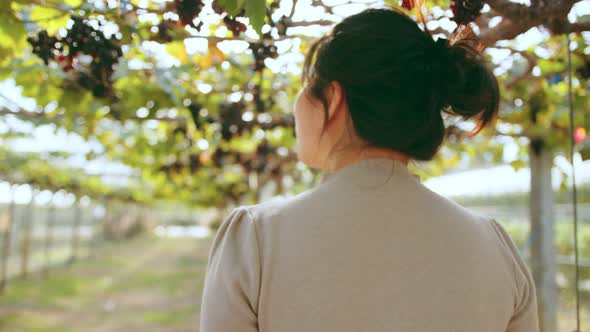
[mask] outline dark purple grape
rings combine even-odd
[[[189,25],[195,28],[198,27],[194,25],[193,20],[199,15],[201,11],[204,7],[203,1],[199,0],[175,0],[176,9],[178,16],[179,14],[180,22],[183,26]]]
[[[479,16],[484,5],[484,0],[453,0],[453,3],[451,5],[451,9],[454,15],[453,20],[458,24],[466,24],[471,22],[475,20]]]
[[[234,36],[239,36],[241,32],[243,32],[247,31],[247,26],[243,23],[236,20],[235,18],[231,18],[230,16],[226,15],[223,19],[223,21],[227,28],[232,32]]]
[[[58,41],[56,37],[50,37],[45,29],[38,32],[37,36],[27,38],[28,43],[33,47],[33,53],[40,57],[44,61],[45,65],[49,65],[49,60],[54,60],[54,50],[56,50],[56,45]]]
[[[268,58],[277,58],[278,56],[277,48],[274,44],[271,35],[267,33],[268,34],[264,34],[262,39],[260,42],[250,43],[250,49],[252,50],[254,58],[254,71],[262,71],[265,67],[264,61]]]
[[[198,103],[194,102],[187,106],[189,110],[196,128],[199,129],[202,127],[204,119],[199,115],[201,108],[202,110],[202,105]]]

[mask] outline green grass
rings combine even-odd
[[[38,313],[28,312],[22,312],[18,313],[14,313],[0,317],[0,330],[7,332],[69,332],[70,330],[65,326],[57,322],[49,316]]]
[[[166,325],[171,325],[181,323],[196,315],[196,313],[191,310],[187,310],[186,308],[182,308],[184,309],[169,311],[154,311],[146,312],[142,314],[142,318],[144,322],[149,324]]]
[[[53,269],[47,277],[35,272],[26,279],[11,279],[5,292],[0,295],[0,332],[38,332],[77,331],[87,332],[130,331],[181,331],[194,330],[194,326],[198,326],[199,302],[202,290],[210,238],[201,240],[187,239],[159,239],[147,236],[119,243],[111,243],[98,248],[94,255],[71,265]]]

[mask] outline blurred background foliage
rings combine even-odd
[[[34,102],[23,108],[10,92],[2,91],[3,107],[0,114],[18,119],[34,126],[51,126],[56,131],[64,129],[101,146],[86,153],[87,160],[108,160],[128,165],[139,186],[126,187],[130,199],[148,203],[161,198],[178,200],[196,206],[219,206],[256,201],[259,189],[272,182],[277,191],[299,191],[317,181],[319,175],[296,162],[293,136],[292,103],[298,91],[302,54],[311,40],[342,18],[345,6],[372,6],[373,2],[353,1],[331,6],[321,1],[306,3],[317,19],[310,21],[293,8],[291,1],[161,1],[6,1],[0,12],[0,79],[9,80],[24,98],[32,98]],[[466,139],[470,123],[450,123],[447,142],[434,162],[416,168],[425,179],[452,170],[508,161],[517,169],[526,165],[528,144],[531,138],[543,137],[557,153],[566,152],[568,133],[565,39],[553,21],[540,26],[536,17],[506,27],[510,13],[502,7],[511,1],[491,1],[475,21],[502,85],[501,117],[497,127],[476,138]],[[577,1],[561,1],[560,16],[551,15],[576,33],[572,44],[575,75],[574,90],[577,113],[576,123],[581,129],[588,128],[587,78],[590,74],[585,29],[589,16],[572,17]],[[426,1],[428,26],[435,36],[448,36],[456,27],[449,1]],[[22,180],[50,187],[61,186],[66,180],[33,172],[21,172]],[[26,159],[30,169],[41,159],[48,168],[60,163],[61,156],[41,155]],[[8,143],[20,136],[12,129],[2,131],[3,142]],[[103,195],[113,188],[107,186],[95,192],[86,186],[79,186],[86,194]],[[504,149],[508,142],[520,150],[507,157]],[[385,1],[385,5],[399,6],[398,1]]]

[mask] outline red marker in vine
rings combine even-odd
[[[402,7],[408,10],[412,10],[414,7],[414,1],[412,0],[403,0],[402,3]]]
[[[574,132],[574,139],[577,144],[581,143],[586,139],[587,135],[586,129],[582,127],[578,127]]]

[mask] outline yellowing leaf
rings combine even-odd
[[[203,56],[199,57],[195,57],[195,62],[202,68],[208,68],[216,64],[222,63],[225,59],[225,54],[217,47],[215,43],[209,43],[208,48],[208,53]]]
[[[174,57],[178,59],[181,63],[185,63],[188,59],[188,55],[184,44],[182,41],[175,41],[177,42],[172,42],[167,44],[167,52]]]

